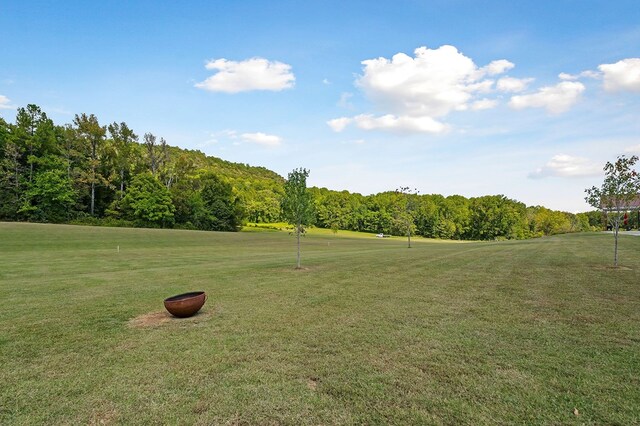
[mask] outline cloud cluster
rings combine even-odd
[[[340,117],[327,121],[330,128],[339,133],[351,125],[363,130],[379,130],[400,133],[442,134],[451,129],[444,120],[450,114],[457,111],[478,111],[492,109],[504,102],[514,110],[541,108],[552,114],[564,113],[578,103],[587,88],[580,80],[584,78],[599,79],[607,92],[627,91],[640,92],[640,58],[627,58],[611,64],[600,64],[597,71],[588,70],[575,74],[560,73],[558,83],[529,90],[535,78],[519,78],[503,75],[516,66],[506,59],[494,60],[482,68],[452,45],[445,45],[435,49],[419,47],[410,55],[398,53],[389,58],[382,57],[362,61],[362,73],[354,83],[372,104],[376,114],[368,113]],[[280,91],[294,86],[295,77],[289,64],[256,57],[241,61],[233,61],[222,58],[207,61],[206,68],[217,72],[194,87],[216,92],[235,93],[258,90]],[[278,137],[261,133],[247,133],[236,137],[236,139],[268,146],[276,146],[282,142]],[[341,108],[354,109],[351,93],[343,92],[338,103]],[[0,96],[0,108],[10,108],[7,97]],[[325,79],[323,84],[331,84]]]
[[[281,146],[283,141],[281,137],[274,135],[270,135],[262,132],[248,133],[243,133],[239,134],[236,130],[227,129],[210,134],[210,139],[198,145],[198,148],[204,148],[208,146],[214,145],[219,143],[221,139],[231,141],[232,145],[237,146],[241,145],[244,143],[250,143],[269,148],[275,148]]]
[[[496,86],[498,91],[503,92],[517,93],[526,90],[529,84],[535,80],[532,78],[527,78],[521,79],[510,77],[503,77],[498,80]]]
[[[393,113],[401,115],[439,117],[444,116],[453,111],[467,109],[474,94],[488,92],[494,82],[484,77],[501,73],[513,67],[513,64],[505,60],[495,61],[483,68],[478,68],[472,60],[461,53],[454,46],[443,46],[437,49],[419,48],[414,51],[415,58],[402,53],[395,54],[391,59],[381,58],[362,61],[365,73],[358,79],[357,84],[372,101]]]
[[[255,133],[244,133],[239,136],[244,141],[268,147],[276,147],[282,145],[282,140],[279,136],[266,134],[261,132]]]
[[[497,77],[515,67],[513,63],[504,59],[496,60],[483,67],[477,66],[472,59],[459,52],[454,46],[445,45],[435,49],[421,47],[415,50],[413,57],[400,52],[389,59],[383,57],[363,61],[363,74],[357,79],[356,84],[373,104],[376,109],[387,112],[381,115],[362,114],[351,117],[341,117],[330,120],[326,123],[337,133],[352,125],[364,130],[380,130],[437,134],[449,131],[449,126],[442,122],[443,118],[455,111],[477,111],[495,108],[500,102],[499,94],[513,94],[525,92],[534,78]],[[562,81],[554,86],[543,87],[534,92],[515,95],[511,97],[509,104],[513,109],[542,108],[553,114],[565,112],[578,101],[586,86],[576,81]]]
[[[15,108],[11,105],[10,104],[10,99],[3,95],[0,95],[0,109],[11,109]]]
[[[610,92],[629,91],[640,92],[640,58],[628,58],[612,64],[602,64],[598,66],[598,71],[586,70],[576,75],[564,73],[559,74],[560,83],[553,86],[542,87],[535,93],[513,96],[508,105],[514,109],[535,108],[545,108],[549,113],[558,114],[567,111],[577,102],[586,88],[584,84],[578,81],[581,78],[602,79],[604,89]]]
[[[509,102],[509,106],[518,110],[526,108],[545,108],[549,113],[558,114],[566,111],[577,102],[580,96],[585,89],[584,84],[574,81],[563,81],[554,86],[543,87],[536,92],[531,94],[513,96]]]
[[[291,70],[291,66],[282,62],[272,61],[262,58],[253,58],[238,62],[222,58],[209,61],[205,67],[209,70],[216,70],[217,72],[202,82],[195,84],[195,87],[214,92],[234,93],[258,90],[279,91],[293,87],[295,81],[295,77]]]
[[[539,179],[547,177],[577,177],[598,176],[602,174],[602,167],[585,158],[572,156],[563,154],[559,154],[552,157],[550,161],[543,166],[530,173],[529,177],[533,179]]]
[[[399,133],[413,132],[428,133],[440,133],[445,132],[448,128],[446,125],[428,116],[409,116],[411,115],[398,116],[391,114],[376,117],[370,114],[361,114],[354,117],[342,117],[328,121],[327,123],[334,131],[339,132],[352,123],[364,130],[384,130]]]
[[[640,58],[629,58],[617,62],[613,64],[603,64],[598,67],[603,76],[603,82],[605,90],[610,91],[627,91],[640,92]]]
[[[378,109],[388,112],[380,116],[369,114],[363,114],[352,117],[341,117],[328,121],[329,126],[336,131],[342,131],[346,126],[353,124],[364,130],[386,130],[399,132],[443,133],[449,127],[437,119],[456,111],[475,109],[486,109],[496,106],[492,100],[475,98],[491,91],[494,81],[486,77],[504,73],[515,65],[506,60],[497,60],[481,68],[453,46],[444,45],[436,49],[421,47],[415,50],[412,57],[400,52],[389,59],[383,57],[363,61],[363,74],[357,79],[356,84]]]
[[[371,102],[374,109],[383,112],[377,116],[370,113],[347,117],[339,117],[326,122],[334,131],[339,132],[352,125],[363,130],[384,130],[397,132],[442,133],[450,129],[443,121],[446,116],[456,111],[477,111],[495,108],[500,104],[504,96],[508,96],[508,106],[513,109],[541,108],[552,114],[564,113],[578,103],[586,89],[586,85],[577,80],[584,78],[603,79],[603,87],[608,91],[640,91],[640,58],[628,58],[613,64],[601,64],[596,71],[587,70],[575,75],[561,73],[557,84],[528,90],[535,78],[515,78],[504,74],[516,65],[505,59],[496,60],[483,67],[477,66],[472,59],[459,52],[455,46],[445,45],[435,49],[420,47],[414,51],[414,56],[398,53],[389,59],[383,57],[362,61],[363,73],[356,79],[356,85]]]

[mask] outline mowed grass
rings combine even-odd
[[[223,233],[0,223],[0,424],[470,424],[640,424],[640,237],[621,236],[620,254],[622,268],[612,269],[612,235],[580,234],[516,242],[457,243],[416,240],[409,250],[404,239],[380,239],[346,234],[312,233],[302,240],[304,270],[295,270],[295,238],[282,231]],[[163,298],[193,290],[205,290],[210,298],[197,316],[183,320],[163,318]]]

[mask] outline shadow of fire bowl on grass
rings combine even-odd
[[[607,265],[598,265],[593,267],[594,270],[602,270],[623,271],[629,271],[633,270],[632,268],[624,266],[618,265],[619,266]]]
[[[146,313],[130,319],[127,324],[128,327],[133,328],[144,328],[166,326],[173,325],[196,324],[208,320],[213,314],[209,311],[201,311],[190,317],[186,318],[178,318],[173,316],[166,311],[157,311],[155,312]]]

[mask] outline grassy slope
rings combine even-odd
[[[0,424],[159,423],[342,424],[346,423],[551,424],[631,424],[640,422],[640,237],[621,237],[621,261],[628,269],[611,270],[612,236],[595,234],[571,235],[527,241],[491,243],[439,243],[417,240],[410,251],[402,239],[353,238],[345,235],[311,234],[303,240],[303,271],[295,271],[295,240],[284,232],[218,233],[0,223]],[[128,327],[130,318],[162,310],[162,298],[189,290],[207,290],[209,300],[197,317],[140,328]]]

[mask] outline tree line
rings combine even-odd
[[[601,213],[595,212],[574,214],[551,210],[541,206],[528,207],[523,203],[508,198],[502,195],[491,195],[471,198],[455,195],[446,197],[436,194],[421,195],[399,191],[391,191],[368,196],[315,188],[310,188],[315,200],[316,210],[316,225],[324,228],[341,229],[399,235],[414,234],[429,238],[466,240],[522,239],[562,233],[589,231],[599,226]]]
[[[281,207],[286,179],[265,168],[230,162],[195,151],[170,146],[165,139],[148,132],[139,137],[125,122],[103,125],[94,114],[77,114],[71,124],[57,125],[36,104],[17,109],[15,122],[11,123],[0,117],[0,220],[90,224],[119,226],[170,227],[202,230],[237,231],[247,222],[277,222],[285,219]],[[530,207],[501,195],[467,198],[461,196],[421,195],[414,192],[392,191],[367,196],[322,188],[309,188],[314,208],[312,221],[316,226],[336,230],[349,230],[399,235],[413,234],[431,238],[488,240],[495,239],[519,239],[560,233],[584,231],[600,225],[599,213],[570,214],[539,207]]]
[[[193,229],[231,231],[239,229],[245,217],[262,221],[279,220],[279,201],[284,179],[267,169],[229,162],[203,154],[170,146],[165,139],[148,132],[140,138],[125,122],[102,125],[95,115],[78,114],[71,124],[57,125],[36,105],[31,104],[24,108],[18,108],[14,124],[0,118],[0,220],[80,223],[153,227],[179,227]]]

